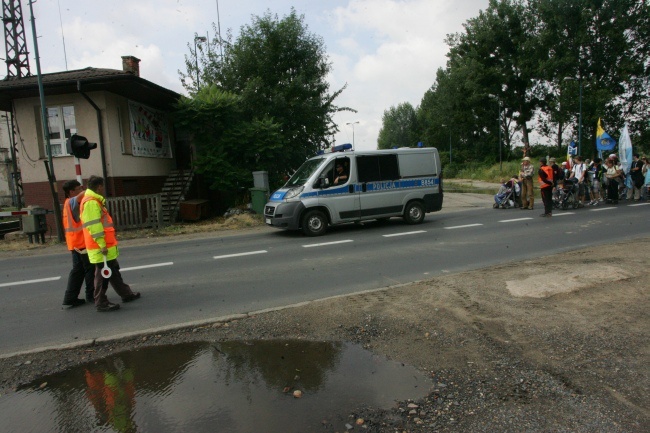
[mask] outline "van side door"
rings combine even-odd
[[[361,212],[363,218],[401,215],[403,208],[403,193],[401,185],[397,154],[383,154],[379,155],[356,155],[357,173],[359,179]]]

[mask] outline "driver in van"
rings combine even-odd
[[[336,165],[336,169],[335,176],[333,184],[336,185],[340,185],[345,184],[348,180],[348,175],[346,170],[342,161],[337,161]]]

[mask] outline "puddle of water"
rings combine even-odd
[[[345,424],[352,422],[347,416],[358,407],[391,407],[396,400],[419,399],[428,393],[431,383],[422,372],[373,354],[356,345],[335,342],[277,341],[196,343],[148,348],[119,354],[40,379],[16,392],[0,397],[0,418],[3,431],[14,432],[189,432],[278,433],[320,431],[345,431]],[[292,397],[295,390],[303,391],[301,399]]]

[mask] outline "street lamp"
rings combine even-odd
[[[579,125],[578,138],[577,155],[581,155],[581,149],[582,127],[582,83],[580,75],[578,79],[571,77],[566,77],[562,80],[567,81],[578,81],[579,85]]]
[[[355,124],[359,124],[359,121],[354,121],[356,122],[352,122],[346,123],[346,125],[350,125],[352,126],[353,134],[353,139],[352,141],[353,149],[355,149],[355,141],[354,126]]]
[[[500,167],[500,171],[502,171],[502,125],[501,108],[501,104],[500,99],[498,96],[491,94],[487,95],[492,98],[496,99],[497,103],[498,113],[497,122],[499,139],[498,137],[499,157]]]
[[[198,90],[200,82],[199,81],[199,73],[198,60],[197,43],[199,42],[204,43],[208,40],[206,36],[196,36],[194,37],[195,57],[196,74],[197,90]]]
[[[451,130],[451,126],[449,126],[449,153],[450,165],[452,162],[452,143]],[[442,124],[442,127],[447,127],[447,125],[446,124]]]

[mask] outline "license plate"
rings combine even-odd
[[[270,218],[266,218],[265,220],[266,224],[270,224],[269,225],[271,224],[271,220]]]

